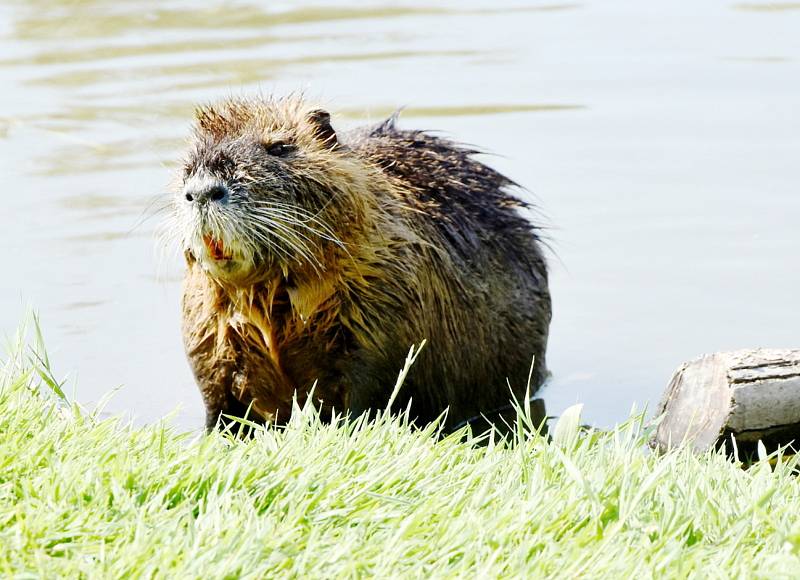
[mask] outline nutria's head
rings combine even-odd
[[[211,277],[234,284],[248,284],[282,270],[285,275],[293,268],[324,271],[327,254],[343,244],[341,232],[358,208],[353,206],[353,190],[363,186],[364,168],[338,140],[326,111],[306,105],[300,98],[228,100],[198,109],[194,137],[173,202],[175,232],[189,260],[197,260]]]

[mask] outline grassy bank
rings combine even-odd
[[[400,419],[381,418],[371,423],[324,425],[307,409],[285,430],[262,430],[249,440],[179,434],[162,424],[138,428],[83,411],[53,395],[45,357],[20,348],[6,362],[0,378],[0,575],[27,577],[150,577],[383,576],[668,577],[795,576],[800,568],[800,485],[791,472],[796,460],[780,461],[774,469],[765,463],[745,471],[718,455],[695,457],[682,450],[657,459],[642,448],[646,434],[636,419],[611,432],[578,437],[572,418],[563,419],[555,443],[523,431],[517,446],[475,446],[453,437],[436,442],[430,432],[411,431]]]

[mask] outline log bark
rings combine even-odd
[[[731,449],[731,437],[735,440],[739,452],[753,452],[759,439],[771,450],[780,445],[798,446],[795,442],[800,443],[800,350],[756,349],[706,355],[683,365],[675,372],[667,388],[657,411],[657,416],[663,416],[652,443],[661,451],[685,443],[690,445],[699,453],[714,447],[725,446]]]

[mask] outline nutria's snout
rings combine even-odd
[[[197,190],[187,190],[185,194],[185,199],[190,202],[203,203],[210,201],[220,202],[228,200],[228,190],[223,186],[214,186],[209,189]]]
[[[228,203],[230,199],[230,193],[228,187],[224,184],[210,177],[192,177],[185,182],[183,189],[184,198],[188,202],[199,206],[211,202]]]
[[[173,204],[175,215],[173,226],[181,240],[182,250],[197,260],[210,275],[220,279],[234,280],[248,275],[255,267],[256,255],[252,248],[248,248],[245,235],[235,226],[242,221],[236,216],[241,210],[241,200],[237,200],[226,182],[213,174],[202,170],[185,176],[182,186],[176,191]]]

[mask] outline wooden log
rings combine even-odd
[[[755,349],[707,355],[682,365],[674,374],[667,388],[657,411],[657,416],[663,416],[653,440],[654,447],[662,451],[685,442],[699,452],[724,445],[731,451],[731,436],[735,439],[738,450],[745,453],[752,453],[760,439],[770,451],[780,445],[793,445],[796,449],[800,443],[800,350]]]

